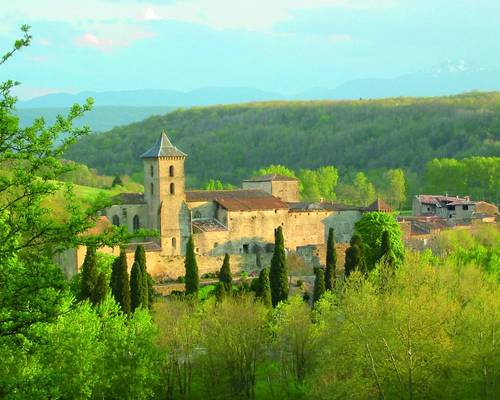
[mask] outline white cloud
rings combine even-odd
[[[115,29],[99,29],[100,33],[86,32],[74,39],[75,43],[79,46],[88,46],[104,51],[109,51],[115,48],[124,47],[130,45],[132,42],[148,38],[154,35],[151,33],[131,28],[127,26],[123,27],[115,27]]]
[[[337,8],[364,9],[381,8],[393,3],[396,0],[212,0],[180,0],[167,4],[160,0],[152,0],[145,5],[141,0],[124,0],[120,1],[102,0],[71,1],[65,0],[20,0],[12,1],[0,0],[6,3],[2,5],[3,19],[9,21],[13,19],[24,22],[39,21],[54,21],[67,22],[77,26],[102,22],[110,23],[117,22],[129,22],[133,20],[153,21],[161,19],[169,19],[198,24],[206,25],[214,29],[241,29],[257,31],[270,31],[275,24],[293,18],[296,13],[302,10],[325,8]]]

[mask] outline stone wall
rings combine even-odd
[[[120,226],[126,226],[130,232],[134,232],[134,228],[133,221],[135,216],[138,216],[139,220],[139,227],[143,228],[147,227],[147,208],[145,204],[124,204],[120,205],[113,205],[107,208],[102,211],[102,215],[104,215],[108,218],[110,222],[113,222],[113,218],[114,216],[118,217]]]

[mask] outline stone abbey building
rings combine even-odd
[[[275,228],[282,225],[287,249],[300,252],[315,246],[325,245],[329,227],[334,227],[337,243],[344,243],[350,241],[355,223],[365,211],[391,211],[383,202],[378,201],[366,208],[353,207],[327,202],[309,203],[299,202],[299,183],[297,179],[278,175],[259,176],[243,181],[241,190],[193,191],[185,190],[185,174],[184,165],[187,155],[173,145],[163,132],[153,147],[140,156],[144,163],[144,193],[124,193],[117,197],[117,204],[103,210],[103,214],[115,225],[127,226],[130,231],[142,228],[159,230],[159,238],[154,238],[146,247],[147,251],[156,253],[157,264],[168,264],[175,257],[184,255],[187,239],[193,235],[197,255],[220,258],[225,253],[241,255],[272,252]],[[162,273],[169,275],[168,266]]]

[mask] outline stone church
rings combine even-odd
[[[280,225],[283,229],[287,250],[300,252],[307,248],[324,246],[329,228],[334,227],[337,243],[344,243],[350,240],[355,224],[365,211],[390,211],[387,205],[379,201],[366,208],[353,207],[327,202],[308,203],[299,201],[299,181],[295,178],[277,175],[259,176],[243,181],[241,189],[208,191],[202,190],[186,190],[184,165],[187,155],[172,144],[166,134],[162,133],[155,144],[141,156],[144,164],[144,193],[124,193],[116,198],[116,203],[102,212],[114,225],[127,226],[130,231],[142,228],[157,229],[160,237],[151,239],[146,246],[147,251],[156,253],[165,260],[184,255],[187,240],[191,234],[194,239],[196,253],[201,257],[220,257],[225,253],[240,255],[271,252],[274,240],[274,229]]]

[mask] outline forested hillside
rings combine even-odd
[[[200,185],[214,177],[228,183],[237,183],[258,168],[272,164],[282,164],[296,171],[302,168],[315,168],[325,165],[334,165],[342,175],[358,170],[366,171],[381,168],[403,168],[420,174],[429,160],[442,157],[461,158],[474,155],[489,156],[500,156],[500,92],[487,93],[472,93],[455,96],[435,98],[399,98],[369,101],[273,102],[187,109],[149,118],[141,122],[119,127],[105,133],[83,138],[67,152],[66,157],[97,169],[99,173],[108,175],[141,173],[142,165],[139,155],[153,144],[162,130],[166,130],[174,144],[189,155],[186,165],[190,185]]]

